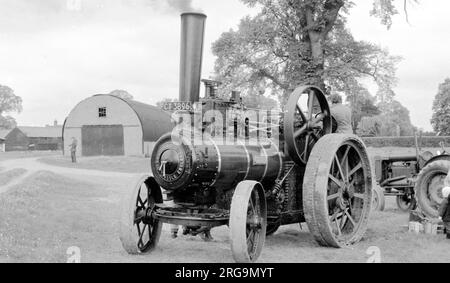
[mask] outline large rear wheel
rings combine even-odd
[[[416,184],[415,191],[418,204],[422,211],[428,216],[434,218],[438,218],[438,211],[440,204],[444,201],[442,190],[445,186],[444,182],[446,178],[450,168],[450,161],[435,161],[424,167],[418,176]]]
[[[262,185],[256,182],[250,181],[243,181],[237,186],[234,193],[231,205],[229,226],[231,239],[231,248],[235,261],[239,263],[251,263],[256,261],[259,257],[262,251],[265,241],[267,225],[267,212],[265,195]]]
[[[311,232],[320,245],[339,248],[353,244],[361,240],[366,231],[372,204],[372,178],[369,159],[364,143],[357,137],[353,135],[335,134],[330,134],[319,140],[312,152],[306,169],[303,187],[303,203],[306,221]]]

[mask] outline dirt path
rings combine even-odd
[[[111,188],[111,190],[115,191],[137,178],[140,174],[123,173],[94,170],[69,168],[54,166],[39,162],[37,158],[29,158],[25,159],[16,159],[4,161],[0,163],[2,167],[8,170],[22,168],[28,171],[27,172],[7,185],[0,187],[0,193],[3,193],[22,182],[31,175],[39,171],[49,171],[54,173],[81,180],[97,183],[105,184]]]

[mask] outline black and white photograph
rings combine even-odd
[[[162,278],[183,280],[244,279],[277,279],[282,264],[318,263],[450,263],[450,16],[450,1],[438,0],[39,0],[0,0],[0,263],[135,263],[172,265],[170,272],[161,273]]]

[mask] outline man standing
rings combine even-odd
[[[352,112],[351,108],[345,105],[343,105],[342,98],[339,94],[333,94],[330,98],[332,104],[331,109],[331,113],[333,118],[336,120],[337,124],[337,129],[336,133],[347,134],[353,134],[352,121]]]
[[[72,142],[70,146],[70,149],[71,153],[72,163],[77,163],[76,155],[77,147],[77,141],[74,136],[73,138],[72,136]]]

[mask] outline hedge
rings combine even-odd
[[[362,138],[365,143],[367,147],[373,147],[377,148],[388,147],[415,147],[415,137],[372,137]],[[419,138],[419,146],[426,148],[439,148],[441,142],[444,142],[445,146],[450,146],[450,136],[440,137],[429,137],[425,137]]]

